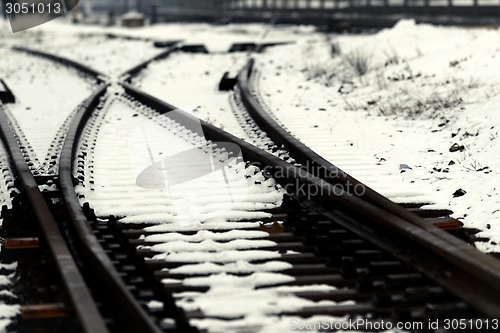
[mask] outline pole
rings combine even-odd
[[[1,9],[3,17],[6,21],[7,17],[6,8],[6,0],[2,0],[1,3],[1,7],[2,7]]]
[[[153,24],[158,22],[158,4],[155,0],[151,6],[151,23]]]
[[[72,17],[73,23],[77,23],[78,21],[78,2],[75,0],[73,0],[72,3],[73,11],[72,9],[73,19]]]

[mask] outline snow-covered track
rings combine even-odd
[[[370,203],[378,208],[406,221],[430,234],[435,234],[440,240],[466,250],[469,260],[475,258],[486,259],[489,263],[491,258],[482,254],[455,237],[443,232],[443,230],[460,230],[458,221],[449,217],[452,212],[448,210],[427,210],[418,208],[423,204],[397,204],[357,180],[321,156],[301,142],[291,133],[282,127],[266,110],[255,95],[255,89],[251,83],[251,77],[255,60],[251,59],[243,70],[239,73],[237,82],[241,99],[247,111],[258,125],[273,141],[279,147],[286,149],[292,158],[307,171],[333,185],[339,186],[339,191],[348,193]],[[359,195],[355,192],[355,188],[363,188]],[[468,268],[473,273],[474,268]],[[468,235],[464,237],[471,239]]]
[[[115,308],[113,313],[121,330],[125,332],[160,332],[156,326],[141,307],[135,300],[110,259],[96,237],[80,204],[74,188],[73,163],[80,136],[90,116],[99,106],[101,98],[105,93],[109,85],[103,85],[87,102],[85,106],[79,113],[75,115],[68,131],[61,154],[59,173],[60,184],[65,203],[71,218],[72,225],[78,237],[82,251],[86,258],[86,263],[92,271],[98,285],[96,286],[105,301],[110,302],[109,306]]]
[[[34,248],[49,249],[58,271],[67,296],[63,297],[56,291],[54,296],[46,297],[62,301],[58,303],[32,305],[30,299],[21,307],[22,315],[17,323],[19,330],[41,329],[69,331],[75,329],[84,332],[103,333],[119,331],[124,332],[161,332],[130,293],[130,286],[126,285],[93,232],[82,209],[74,190],[73,165],[73,151],[78,143],[80,131],[84,128],[89,115],[99,107],[100,101],[108,86],[105,75],[89,67],[65,58],[38,51],[17,47],[15,50],[46,58],[75,69],[98,84],[98,89],[76,109],[59,141],[63,142],[58,160],[59,167],[57,175],[33,176],[28,166],[29,157],[20,145],[18,135],[14,134],[13,123],[1,107],[0,122],[3,140],[7,146],[23,188],[23,197],[14,199],[16,204],[11,213],[15,217],[8,219],[4,211],[4,229],[7,235],[4,250],[8,258],[18,259],[19,255],[16,251]],[[20,215],[27,209],[32,209],[40,226],[41,232],[31,225],[24,230],[25,225],[15,224],[16,218],[28,219],[29,216]],[[39,316],[53,320],[32,323],[31,319]],[[35,302],[40,295],[31,295],[27,294],[22,298],[33,297]],[[32,288],[31,281],[25,281],[26,290]],[[44,277],[54,273],[42,271],[38,273]],[[23,275],[28,268],[22,268],[19,273]],[[25,195],[27,202],[22,201]],[[48,287],[44,285],[39,289]]]
[[[77,260],[90,284],[95,298],[106,304],[113,322],[102,331],[137,332],[190,332],[203,331],[226,332],[293,331],[290,321],[327,320],[334,324],[361,317],[365,323],[356,327],[359,331],[373,331],[368,324],[375,322],[421,322],[425,329],[429,319],[449,319],[451,314],[472,320],[466,323],[471,329],[477,327],[477,321],[500,318],[500,264],[494,260],[395,204],[386,205],[387,199],[368,191],[361,196],[342,188],[349,176],[333,182],[325,175],[290,164],[220,129],[200,120],[207,145],[217,146],[217,142],[232,143],[229,153],[238,146],[253,175],[247,179],[262,187],[288,192],[281,208],[269,203],[273,193],[253,193],[237,214],[220,223],[199,223],[185,227],[171,222],[171,203],[149,203],[163,200],[131,186],[124,179],[127,172],[123,166],[127,138],[119,135],[129,133],[121,128],[141,123],[133,120],[171,112],[177,108],[148,95],[123,82],[120,87],[103,84],[72,117],[61,153],[58,178],[50,179],[50,184],[59,183],[61,194],[50,193],[51,200],[65,204],[67,218],[63,230],[78,254]],[[169,123],[165,128],[173,131],[171,146],[178,144],[177,137],[191,137],[181,123]],[[99,170],[93,158],[98,149],[107,156],[108,170]],[[134,191],[144,195],[138,200],[129,193]],[[276,138],[276,143],[290,150],[290,146]],[[291,156],[305,167],[307,161]],[[218,196],[204,191],[199,196]],[[119,207],[122,213],[110,214]]]
[[[0,126],[2,139],[7,148],[18,177],[22,185],[23,193],[27,199],[28,205],[33,212],[38,223],[38,227],[30,223],[28,227],[12,224],[8,225],[5,221],[3,227],[6,237],[2,253],[14,249],[28,249],[32,246],[38,247],[38,240],[31,238],[24,238],[33,230],[41,229],[40,233],[45,242],[45,246],[49,249],[56,266],[62,282],[67,292],[69,303],[64,311],[68,314],[72,311],[78,321],[80,329],[84,332],[103,333],[107,332],[106,326],[97,308],[75,261],[58,226],[57,219],[50,210],[55,208],[47,204],[46,199],[39,188],[37,180],[33,176],[11,128],[7,117],[0,103]],[[29,305],[27,304],[22,309],[23,314],[29,316]],[[49,305],[39,312],[50,309]],[[15,229],[25,227],[24,231]],[[50,317],[50,313],[46,315]]]
[[[339,288],[325,293],[303,292],[288,293],[311,300],[356,300],[355,305],[343,306],[329,304],[325,306],[314,305],[299,309],[269,312],[286,316],[308,318],[317,315],[339,316],[360,314],[366,319],[370,312],[375,320],[409,320],[427,322],[426,318],[446,318],[448,310],[458,312],[462,318],[499,318],[500,314],[500,263],[419,217],[373,193],[363,196],[339,190],[337,186],[227,133],[201,120],[204,136],[213,142],[231,142],[240,147],[245,161],[255,163],[268,179],[272,179],[288,190],[289,196],[280,212],[273,210],[271,220],[284,222],[283,241],[280,241],[280,234],[267,237],[277,243],[264,248],[280,253],[275,260],[291,263],[292,267],[281,272],[293,278],[291,281],[270,284],[304,286],[311,284],[324,284]],[[182,300],[182,292],[205,293],[215,287],[205,280],[210,274],[201,270],[190,272],[180,268],[207,261],[217,264],[225,262],[222,258],[204,257],[203,252],[194,252],[195,256],[175,256],[177,251],[196,251],[196,247],[191,250],[180,250],[157,235],[161,232],[171,241],[196,237],[197,232],[171,226],[147,228],[148,224],[131,225],[117,222],[137,246],[151,246],[139,250],[149,265],[164,270],[154,274],[171,281],[165,288]],[[136,101],[162,113],[174,111],[175,107],[150,96],[131,86],[123,84],[126,93]],[[220,321],[227,317],[223,315],[202,311],[203,303],[199,303],[199,311],[187,312],[188,318],[203,328],[209,320]],[[233,223],[235,229],[251,231],[257,229],[251,225]],[[162,250],[174,253],[170,258],[168,253],[163,259],[150,261]],[[248,259],[253,263],[265,263],[266,259]],[[416,294],[426,295],[414,304]],[[299,189],[304,186],[308,189],[306,194]],[[288,256],[286,250],[298,251]],[[235,271],[235,276],[248,274]],[[310,264],[319,264],[314,270]]]

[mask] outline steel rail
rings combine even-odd
[[[16,51],[23,52],[31,54],[51,60],[62,64],[66,66],[75,68],[80,71],[95,78],[99,83],[104,83],[107,76],[100,72],[87,66],[65,58],[52,54],[24,47],[16,46],[11,49]]]
[[[2,139],[5,143],[17,173],[22,183],[25,192],[38,221],[50,251],[51,252],[67,293],[68,293],[71,305],[77,317],[83,332],[90,333],[107,333],[108,329],[98,310],[94,301],[63,237],[49,208],[25,159],[14,134],[10,126],[8,118],[0,102],[0,127]]]
[[[241,98],[247,110],[262,130],[266,132],[273,141],[280,146],[284,145],[294,159],[307,167],[312,174],[333,184],[341,183],[346,188],[345,184],[351,184],[352,188],[359,184],[365,189],[364,194],[359,197],[381,209],[409,222],[455,247],[457,251],[468,255],[463,258],[478,275],[483,274],[494,283],[500,282],[500,265],[499,261],[478,251],[464,242],[447,233],[393,202],[349,175],[319,155],[281,127],[260,104],[251,92],[250,78],[255,60],[251,59],[239,74],[237,83],[241,93]],[[332,178],[328,176],[333,174],[337,177]],[[480,262],[479,267],[476,261]],[[355,193],[350,193],[355,196]]]
[[[126,71],[122,74],[120,76],[121,81],[124,82],[130,82],[133,77],[137,75],[151,63],[155,61],[161,60],[171,55],[171,54],[179,49],[177,45],[178,43],[174,44],[174,45],[163,52],[141,63]]]
[[[60,187],[72,222],[82,246],[86,259],[104,285],[103,291],[109,300],[113,300],[116,307],[116,312],[120,314],[120,324],[122,332],[160,333],[161,331],[140,305],[136,301],[121,278],[118,272],[97,239],[81,206],[74,188],[73,167],[74,156],[78,147],[78,141],[82,132],[86,126],[87,121],[98,105],[110,84],[103,86],[89,98],[85,104],[73,118],[67,133],[61,152],[59,172]]]
[[[468,302],[480,312],[495,318],[500,318],[500,270],[496,271],[500,265],[496,260],[470,247],[470,251],[462,252],[463,242],[459,242],[459,246],[445,239],[450,236],[437,228],[437,232],[431,233],[417,225],[395,214],[389,210],[384,209],[371,202],[344,192],[339,193],[334,185],[298,167],[292,165],[273,155],[263,151],[244,141],[226,132],[200,120],[206,139],[214,141],[231,142],[239,146],[246,161],[261,163],[261,169],[269,167],[273,170],[277,169],[286,175],[285,179],[275,179],[279,182],[288,181],[294,179],[313,187],[317,193],[322,193],[323,200],[327,200],[326,206],[334,207],[340,204],[369,219],[370,223],[365,223],[367,228],[376,225],[397,234],[407,241],[416,244],[429,252],[447,266],[439,269],[456,272],[469,277],[462,282],[458,281],[448,284],[450,280],[431,273],[439,267],[428,268],[426,273],[438,281],[447,289]],[[161,114],[178,109],[127,84],[122,84],[126,93],[142,103],[154,109]],[[476,294],[469,292],[478,284],[484,289]],[[476,256],[472,257],[468,252],[475,251]],[[484,257],[484,261],[478,261],[475,257]],[[476,281],[472,284],[464,281],[471,280]],[[489,261],[492,266],[486,266]],[[438,234],[443,232],[444,236]]]

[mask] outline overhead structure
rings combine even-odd
[[[477,24],[478,21],[492,23],[500,23],[500,5],[499,1],[481,0],[180,0],[179,11],[174,11],[170,8],[163,7],[158,9],[160,16],[178,13],[182,16],[192,18],[211,17],[215,19],[225,18],[235,21],[256,21],[269,22],[273,18],[282,23],[298,23],[319,24],[328,23],[331,19],[338,20],[347,19],[351,21],[357,19],[364,20],[369,19],[371,23],[375,20],[388,19],[396,20],[402,17],[411,17],[423,22],[465,24]]]

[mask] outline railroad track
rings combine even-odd
[[[412,198],[407,202],[396,204],[367,186],[336,166],[330,161],[324,158],[296,138],[288,131],[282,127],[261,103],[256,92],[257,88],[252,85],[252,74],[255,60],[251,59],[239,74],[237,80],[239,97],[250,117],[272,140],[274,147],[284,147],[292,161],[309,172],[333,185],[337,185],[344,191],[352,195],[356,195],[356,189],[364,188],[360,197],[378,207],[392,212],[396,215],[418,225],[423,222],[416,219],[415,215],[422,218],[427,218],[429,222],[441,229],[450,231],[455,230],[465,231],[464,239],[473,244],[475,239],[472,235],[478,231],[471,229],[463,230],[461,221],[448,217],[454,212],[446,209],[422,209],[421,207],[431,203],[425,202],[418,202]]]
[[[422,322],[422,327],[410,327],[408,331],[425,331],[430,320],[439,320],[444,330],[445,319],[466,319],[470,329],[491,324],[500,317],[498,262],[435,226],[453,222],[448,219],[428,221],[389,201],[366,187],[362,195],[345,190],[346,181],[361,184],[349,176],[333,178],[321,173],[334,167],[280,131],[250,97],[244,70],[238,82],[243,102],[257,123],[278,146],[285,146],[291,157],[301,165],[291,164],[200,120],[203,137],[193,136],[176,119],[168,117],[176,108],[129,85],[131,78],[124,75],[120,86],[103,83],[72,118],[60,153],[58,177],[33,177],[5,115],[1,115],[2,134],[27,197],[40,225],[29,230],[42,229],[37,241],[52,252],[66,290],[65,306],[52,306],[54,311],[71,322],[75,330],[91,332],[121,331],[132,332],[245,331],[256,332],[271,327],[279,331],[292,330],[291,324],[326,317],[334,323],[344,323],[351,319],[363,319],[357,330],[373,332],[373,325]],[[126,134],[141,121],[153,120],[175,132],[166,138],[190,148],[194,139],[224,164],[240,154],[246,164],[244,169],[254,192],[231,217],[213,220],[196,217],[198,223],[181,226],[163,219],[173,214],[157,208],[165,205],[164,197],[156,207],[144,204],[159,194],[131,188],[136,179],[128,180],[121,166],[128,145],[117,141],[120,127],[113,126],[120,120]],[[127,212],[134,201],[152,210],[139,213]],[[46,194],[49,204],[37,187],[42,184],[59,188]],[[51,213],[55,201],[64,218]],[[22,233],[12,220],[4,227]],[[28,243],[25,235],[12,234],[23,244]],[[217,198],[209,198],[205,206],[220,204]],[[106,180],[107,190],[100,189],[100,181]],[[285,188],[287,192],[280,207],[278,199],[283,195]],[[135,76],[144,66],[140,65],[132,71]],[[82,296],[72,293],[75,284]],[[137,191],[142,197],[124,194]],[[323,166],[317,174],[312,166]],[[334,324],[325,330],[338,330]],[[117,152],[110,154],[111,144]],[[181,111],[174,112],[191,119]],[[107,160],[99,156],[110,155]]]
[[[51,288],[60,283],[66,290],[55,297],[27,294],[22,297],[31,300],[35,304],[26,304],[21,308],[22,318],[20,324],[21,330],[39,326],[35,319],[45,318],[50,325],[49,331],[54,329],[58,331],[109,332],[109,327],[130,332],[155,332],[159,331],[145,312],[135,300],[92,231],[84,214],[74,190],[73,165],[73,148],[78,137],[78,131],[83,125],[88,113],[99,105],[99,99],[107,87],[100,73],[87,67],[59,57],[20,48],[18,49],[62,63],[67,66],[75,67],[85,75],[92,76],[101,87],[76,111],[65,135],[64,142],[59,158],[59,171],[57,176],[33,176],[25,158],[26,154],[20,146],[3,108],[0,117],[3,141],[7,147],[23,191],[23,196],[19,205],[10,215],[4,214],[5,243],[3,252],[14,258],[19,258],[15,251],[43,248],[37,256],[47,260],[47,251],[54,261],[39,269],[57,269],[59,274],[42,286],[38,286],[32,281],[27,281],[24,290],[46,288]],[[19,227],[16,220],[34,218],[23,211],[30,210],[39,224],[28,223]],[[101,311],[109,311],[108,318],[102,315]],[[39,186],[51,189],[42,193]],[[117,301],[117,306],[106,304]],[[28,261],[26,267],[34,263]],[[86,274],[80,271],[91,270]],[[48,323],[41,323],[42,327]]]

